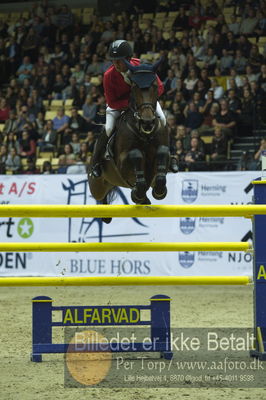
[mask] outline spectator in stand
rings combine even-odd
[[[74,70],[71,76],[73,79],[74,77],[78,86],[82,84],[84,84],[85,77],[85,73],[81,68],[80,64],[76,64],[74,68]]]
[[[245,70],[247,63],[247,58],[243,56],[242,52],[239,48],[236,52],[234,59],[233,66],[237,73],[241,75],[242,74],[246,71]]]
[[[40,172],[38,168],[36,168],[36,160],[30,157],[28,158],[27,159],[27,166],[25,170],[24,169],[23,174],[30,175],[36,174],[40,174]]]
[[[15,75],[19,65],[20,54],[21,50],[19,45],[16,42],[15,37],[11,36],[10,38],[9,36],[9,41],[8,45],[6,49],[8,65],[10,72],[13,75]]]
[[[82,107],[83,113],[83,118],[86,120],[88,124],[90,124],[95,120],[97,109],[97,104],[95,103],[90,95],[87,95],[86,100]]]
[[[254,157],[255,163],[256,168],[252,168],[255,169],[261,169],[261,163],[262,155],[262,151],[266,152],[266,137],[263,137],[260,142],[260,146],[258,150],[255,152]]]
[[[205,145],[204,141],[200,138],[200,135],[199,130],[195,130],[197,129],[193,130],[188,134],[184,137],[183,142],[184,149],[187,151],[189,151],[191,146],[191,140],[192,138],[196,138],[198,141],[198,148],[201,153],[205,154]]]
[[[265,97],[266,91],[266,65],[265,63],[261,65],[260,70],[260,74],[258,76],[258,83],[259,87],[263,90],[264,94]]]
[[[195,86],[198,80],[196,69],[192,68],[189,73],[187,77],[184,81],[184,97],[188,99],[189,98],[190,98],[193,92]]]
[[[186,16],[186,11],[184,7],[185,6],[180,6],[178,15],[176,17],[173,24],[173,28],[177,31],[183,31],[189,28],[189,19],[187,15]]]
[[[17,151],[15,147],[11,147],[11,148],[8,152],[7,158],[5,162],[5,166],[6,170],[12,171],[12,173],[19,173],[21,168],[21,160],[17,153]]]
[[[34,117],[33,122],[34,122],[36,118],[39,111],[39,107],[35,104],[34,103],[32,98],[30,97],[28,97],[26,103],[29,115],[33,115]]]
[[[202,125],[198,128],[199,133],[203,135],[212,135],[214,131],[213,125],[213,121],[216,117],[218,113],[220,108],[218,103],[216,102],[211,102],[209,106],[207,104],[206,106],[206,110],[203,114],[204,118]]]
[[[191,48],[194,56],[196,60],[202,60],[202,57],[204,53],[204,46],[199,37],[196,37],[193,42],[193,46]]]
[[[87,144],[88,150],[89,153],[92,154],[94,149],[95,143],[96,141],[94,133],[92,131],[88,131],[86,139],[83,141]]]
[[[228,53],[227,49],[224,48],[222,51],[222,56],[220,59],[220,67],[222,75],[228,75],[231,67],[233,66],[233,60],[234,60],[232,55]]]
[[[205,95],[206,97],[207,90],[204,85],[204,82],[203,81],[199,79],[196,84],[194,89],[194,93],[197,92],[199,96],[199,97],[201,100],[205,100]]]
[[[45,120],[45,116],[43,112],[38,112],[37,118],[35,120],[33,124],[33,127],[36,132],[37,140],[43,136],[45,129],[45,124],[46,124]]]
[[[257,74],[260,72],[260,67],[264,60],[264,58],[259,52],[258,46],[256,44],[252,44],[251,51],[250,49],[250,54],[248,60],[248,65],[250,65],[254,73]]]
[[[63,81],[65,84],[65,88],[69,83],[69,81],[71,76],[71,72],[69,66],[66,64],[64,64],[62,68],[61,74],[62,76]]]
[[[228,139],[233,137],[235,133],[236,121],[236,119],[234,115],[229,109],[227,100],[223,99],[221,100],[220,101],[220,110],[213,121],[213,124],[214,128],[219,127],[221,128],[222,132]]]
[[[23,130],[27,126],[31,126],[32,128],[32,123],[33,123],[35,119],[34,115],[29,113],[28,111],[28,107],[26,105],[22,105],[24,106],[21,106],[19,114],[17,120],[17,130],[18,134],[21,135],[21,134]]]
[[[81,162],[86,165],[88,165],[90,161],[91,154],[88,150],[88,146],[87,142],[84,142],[80,143],[80,150],[78,154],[77,155],[77,160]]]
[[[103,72],[102,68],[102,64],[99,60],[97,53],[93,54],[91,62],[87,68],[86,73],[92,74],[93,75],[97,75]]]
[[[74,98],[73,102],[73,106],[77,107],[77,109],[82,109],[82,107],[86,100],[87,95],[85,86],[81,84],[76,95]],[[91,94],[93,98],[93,91],[91,91]]]
[[[177,90],[177,79],[179,78],[175,77],[175,75],[173,69],[169,69],[167,72],[167,76],[165,80],[163,81],[165,93],[166,98],[170,100],[173,98]]]
[[[182,140],[181,139],[177,139],[175,142],[175,145],[173,153],[172,153],[174,156],[176,158],[179,171],[184,171],[185,169],[185,156],[186,154],[184,149]]]
[[[207,91],[211,86],[211,81],[208,76],[208,72],[207,68],[202,68],[200,72],[200,76],[199,80],[201,80],[204,84],[205,90]]]
[[[196,129],[200,127],[203,121],[203,119],[202,115],[199,111],[194,102],[190,102],[186,111],[184,111],[184,114],[186,118],[185,123],[185,125],[189,131]]]
[[[217,80],[216,78],[212,78],[211,81],[211,89],[213,92],[213,96],[215,100],[219,100],[223,97],[224,93],[224,91],[223,87],[219,85]]]
[[[226,33],[226,39],[227,39],[224,44],[224,47],[227,51],[228,55],[234,56],[236,49],[237,46],[236,43],[233,33],[230,31]]]
[[[206,166],[204,162],[205,160],[205,156],[199,149],[199,140],[196,138],[192,138],[190,144],[190,150],[186,153],[185,157],[185,161],[189,171],[197,171],[204,170]]]
[[[7,103],[5,98],[2,98],[0,101],[0,123],[4,123],[9,119],[10,109]]]
[[[257,12],[256,16],[258,20],[258,23],[256,27],[255,32],[258,36],[258,37],[266,35],[266,17],[265,10],[258,9]]]
[[[71,112],[71,116],[68,123],[68,127],[72,130],[72,132],[84,133],[86,131],[87,125],[86,120],[78,113],[78,109],[76,107],[72,107]]]
[[[173,102],[170,108],[170,113],[174,116],[176,124],[179,125],[184,123],[185,121],[185,117],[183,111],[180,107],[180,104],[177,102]]]
[[[251,94],[250,89],[246,87],[243,91],[243,98],[241,98],[241,112],[239,116],[239,135],[242,136],[250,136],[250,135],[252,131],[255,115],[255,107],[254,100]]]
[[[40,147],[40,151],[53,151],[56,149],[57,135],[57,134],[53,127],[53,122],[52,120],[48,120],[46,123],[45,127],[44,125],[44,130],[42,136],[38,141],[38,146]]]
[[[231,21],[228,25],[228,29],[233,33],[233,35],[237,36],[239,33],[240,28],[240,24],[241,23],[237,22],[237,18],[236,17],[233,13],[231,16]]]
[[[41,79],[41,80],[37,87],[40,95],[42,99],[47,100],[52,98],[52,86],[49,81],[49,79],[47,76],[43,76]]]
[[[43,162],[42,173],[46,175],[50,174],[54,174],[54,170],[52,169],[52,165],[50,161],[46,160]]]
[[[187,135],[186,128],[184,125],[178,125],[176,128],[176,132],[174,137],[174,141],[178,139],[182,140],[183,143],[186,136]]]
[[[226,160],[227,156],[227,140],[225,136],[220,127],[216,127],[214,130],[214,136],[212,140],[211,147],[211,151],[210,158],[212,162],[213,167],[213,169],[219,169],[220,166],[218,162],[218,164],[213,163],[213,162],[218,161],[222,161]]]
[[[55,118],[54,116],[53,123],[53,128],[57,134],[60,138],[60,143],[63,144],[64,140],[64,134],[69,125],[69,118],[66,114],[65,116],[64,108],[61,107],[57,112],[57,114]]]
[[[257,82],[258,81],[251,81],[250,84],[250,89],[251,95],[253,98],[255,104],[254,105],[256,110],[261,104],[262,104],[264,95],[263,91],[259,86]]]
[[[74,165],[76,164],[76,160],[77,158],[73,151],[73,149],[71,145],[70,144],[66,144],[65,143],[63,152],[59,157],[59,168],[61,173],[65,173],[68,166],[70,165]]]
[[[73,152],[76,156],[80,151],[80,147],[81,145],[80,143],[79,136],[75,131],[71,136],[71,140],[70,145],[72,146]]]
[[[214,39],[211,46],[212,46],[213,52],[219,59],[222,57],[222,51],[224,47],[224,40],[221,32],[219,32],[217,25],[216,28],[216,32],[214,38]]]
[[[22,158],[26,158],[35,159],[36,155],[36,144],[34,140],[30,138],[29,132],[25,130],[22,133],[22,138],[20,142],[19,156]]]
[[[248,15],[246,18],[244,17],[241,22],[239,32],[240,34],[244,34],[248,36],[255,36],[255,29],[257,26],[259,21],[255,14],[255,11],[251,6],[248,11]]]
[[[252,45],[250,41],[248,40],[246,36],[242,34],[239,38],[237,42],[237,50],[241,50],[242,55],[246,58],[248,58],[250,53],[250,50]]]
[[[63,100],[72,99],[73,99],[78,96],[78,91],[76,78],[72,76],[69,80],[69,85],[64,88],[62,92],[62,96]]]
[[[72,33],[74,18],[72,13],[69,9],[67,5],[63,5],[58,14],[56,20],[56,25],[61,33]]]
[[[215,68],[218,61],[218,58],[216,54],[214,54],[214,51],[212,47],[209,47],[206,54],[202,56],[202,61],[204,62],[204,66],[207,70],[209,75],[213,75],[214,71]]]
[[[252,67],[249,65],[247,65],[245,69],[245,73],[246,77],[247,78],[249,83],[253,82],[251,81],[256,81],[258,78],[258,74],[255,74]]]
[[[11,109],[11,110],[15,108],[16,101],[16,97],[17,97],[12,87],[8,85],[5,97],[8,104]]]
[[[7,148],[8,151],[10,151],[10,149],[14,147],[16,150],[18,154],[19,150],[19,142],[16,137],[15,132],[10,132],[4,137],[3,142],[3,144],[5,144]]]
[[[5,144],[1,144],[0,149],[0,174],[5,174],[6,170],[5,164],[7,159],[8,152],[7,150],[7,146]]]
[[[33,28],[30,28],[23,41],[22,46],[22,52],[24,56],[28,56],[32,61],[34,64],[36,61],[36,46],[37,48],[39,42],[39,38],[37,34],[35,32]]]
[[[55,81],[53,87],[52,98],[58,100],[63,99],[62,93],[63,91],[66,87],[66,85],[63,79],[62,74],[58,73],[57,75],[56,73]]]
[[[18,126],[18,122],[17,117],[15,111],[11,110],[9,114],[9,119],[5,121],[4,129],[3,130],[3,134],[6,135],[10,133],[10,132],[14,132],[16,131]]]
[[[212,105],[212,104],[217,103],[217,100],[214,99],[214,91],[211,89],[209,89],[206,94],[205,99],[205,100],[201,106],[200,105],[199,110],[202,114],[206,115],[208,114]]]
[[[172,155],[171,150],[173,148],[172,144],[174,140],[174,137],[176,128],[176,124],[175,117],[171,114],[169,114],[166,119],[167,123],[167,130],[169,135],[170,141],[170,152]]]
[[[238,98],[234,89],[229,89],[231,90],[228,90],[227,100],[228,102],[228,106],[229,110],[233,112],[235,114],[240,114],[241,112],[241,102],[239,98]]]
[[[23,58],[23,62],[18,69],[16,74],[17,74],[20,83],[22,83],[23,82],[25,78],[31,78],[33,69],[33,65],[31,64],[30,59],[27,55]]]
[[[230,70],[230,74],[226,81],[226,86],[227,90],[231,88],[236,90],[241,87],[243,83],[241,78],[238,74],[237,76],[237,72],[235,68],[231,68]],[[232,87],[232,84],[231,85],[233,79],[234,83]]]

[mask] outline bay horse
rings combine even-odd
[[[169,152],[169,135],[166,128],[156,114],[156,106],[158,98],[158,88],[156,72],[161,60],[158,61],[154,64],[141,64],[135,67],[125,60],[127,66],[129,71],[127,75],[130,81],[131,88],[129,105],[126,111],[122,112],[116,124],[115,133],[108,142],[107,149],[109,149],[108,156],[105,156],[102,165],[102,173],[101,177],[97,178],[92,175],[89,170],[88,180],[91,193],[94,198],[99,202],[103,204],[108,204],[112,193],[117,186],[122,187],[131,188],[131,198],[134,203],[139,204],[151,204],[147,196],[148,189],[152,186],[152,194],[155,199],[159,200],[164,199],[167,193],[166,180],[170,157]],[[103,221],[107,223],[111,222],[111,218],[104,218]]]

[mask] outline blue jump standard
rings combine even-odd
[[[53,300],[49,297],[43,296],[39,296],[32,299],[32,306],[33,310],[32,319],[32,347],[31,362],[42,362],[42,354],[49,353],[82,352],[76,350],[74,345],[52,343],[52,328],[60,326],[119,326],[150,326],[150,346],[143,342],[137,343],[134,342],[130,343],[116,343],[115,349],[98,344],[93,343],[93,351],[130,352],[158,352],[166,359],[171,359],[173,355],[171,351],[170,314],[170,297],[163,295],[156,295],[150,298],[150,305],[116,306],[52,306]],[[62,311],[62,321],[53,323],[52,316],[53,311]],[[145,321],[141,320],[141,310],[150,310],[150,319]],[[89,346],[83,351],[90,351]]]
[[[258,358],[262,360],[266,361],[266,215],[255,215],[253,219],[253,236],[254,258],[253,266],[254,288],[254,325],[256,341],[256,350],[250,352],[251,356]],[[255,204],[266,204],[266,181],[258,180],[253,182],[254,186],[254,200]]]

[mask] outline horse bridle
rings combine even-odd
[[[149,102],[145,102],[143,103],[137,107],[136,106],[137,111],[134,112],[134,117],[136,117],[136,118],[141,120],[141,116],[139,115],[139,111],[140,113],[141,109],[146,108],[150,108],[152,112],[154,115],[155,117],[155,113],[156,111],[153,103]]]
[[[149,102],[144,102],[139,105],[137,105],[135,100],[132,110],[134,118],[138,121],[138,127],[139,131],[144,133],[146,135],[151,135],[155,129],[156,125],[155,120],[156,122],[156,101],[155,103]],[[146,107],[146,109],[150,109],[153,115],[153,118],[149,121],[144,121],[140,114]],[[149,125],[147,124],[151,125],[151,129],[145,129],[145,125]]]

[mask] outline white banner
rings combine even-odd
[[[251,221],[243,218],[116,218],[109,225],[103,224],[100,219],[92,218],[53,219],[49,218],[10,218],[1,218],[0,223],[1,242],[133,242],[235,241],[252,240]],[[252,262],[251,255],[240,252],[215,252],[143,253],[45,253],[1,252],[0,257],[0,276],[24,275],[33,276],[73,275],[78,276],[116,276],[203,275],[244,275],[252,273]],[[251,182],[260,173],[253,172],[189,173],[169,174],[167,180],[168,196],[161,202],[155,200],[149,195],[153,204],[246,204],[251,202],[253,193]],[[26,176],[0,176],[0,204],[96,204],[90,194],[86,175],[46,175]],[[129,189],[119,189],[114,204],[131,204]]]

